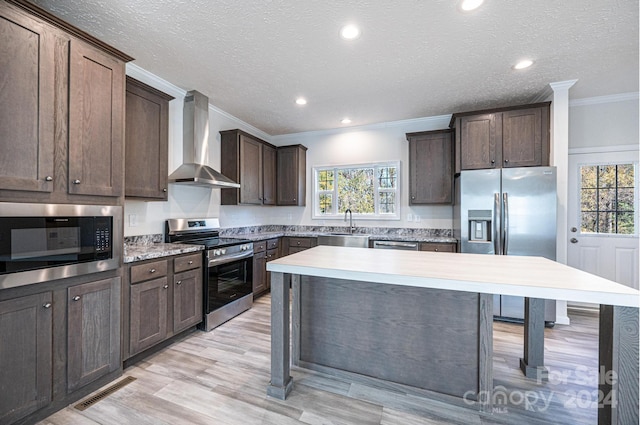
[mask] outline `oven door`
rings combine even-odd
[[[242,259],[227,263],[208,266],[208,275],[206,280],[205,311],[206,314],[211,312],[252,293],[252,273],[253,257],[249,257]]]

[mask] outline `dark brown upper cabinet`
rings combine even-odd
[[[305,206],[306,198],[306,154],[307,148],[301,144],[296,145],[277,147],[277,205],[284,206]]]
[[[221,189],[221,205],[275,205],[275,169],[274,158],[275,146],[264,141],[241,130],[231,130],[221,131],[221,173],[238,183],[242,186],[237,189],[225,188]]]
[[[453,130],[438,130],[413,133],[407,133],[406,137],[409,142],[409,205],[440,204],[451,204],[453,189]]]
[[[18,12],[3,2],[0,6],[0,32],[2,39],[0,43],[0,83],[2,90],[0,111],[0,187],[9,190],[53,192],[54,163],[53,159],[54,145],[55,67],[59,61],[54,55],[56,40],[50,27]]]
[[[490,110],[461,113],[453,115],[451,125],[456,130],[456,149],[455,168],[456,172],[463,170],[535,166],[544,166],[549,164],[549,151],[550,147],[549,124],[550,102]]]
[[[154,201],[167,201],[168,153],[168,135],[169,103],[173,97],[132,78],[126,76],[126,114],[125,147],[125,197]]]
[[[20,0],[0,1],[0,53],[3,59],[0,64],[0,83],[3,87],[0,102],[0,148],[3,153],[0,163],[0,200],[57,203],[97,202],[119,204],[124,193],[124,117],[125,63],[132,58],[84,32],[70,25],[28,1]]]

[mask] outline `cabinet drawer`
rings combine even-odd
[[[312,247],[312,242],[311,238],[305,238],[291,237],[289,240],[289,246],[291,247],[308,248]]]
[[[437,243],[433,242],[431,243],[420,243],[420,251],[441,252],[452,252],[452,253],[456,252],[456,243]]]
[[[267,248],[268,250],[277,249],[279,246],[279,239],[275,238],[276,239],[269,239],[267,242]]]
[[[257,241],[259,242],[254,242],[253,245],[254,253],[257,253],[261,252],[266,251],[267,247],[267,241]]]
[[[162,260],[143,264],[131,266],[131,274],[130,276],[132,284],[148,280],[154,278],[165,276],[167,273],[167,260]]]
[[[266,261],[270,261],[278,258],[278,250],[276,249],[269,249],[267,252],[266,257]]]
[[[201,267],[202,263],[202,254],[198,253],[196,254],[188,255],[179,257],[174,259],[174,273],[178,273],[184,271]]]

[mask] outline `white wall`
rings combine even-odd
[[[626,94],[574,100],[570,102],[569,137],[569,149],[585,149],[611,146],[634,145],[639,146],[639,110],[638,93],[628,93]]]
[[[292,221],[296,224],[311,225],[344,225],[341,219],[312,219],[312,168],[316,166],[340,165],[388,161],[400,161],[400,196],[401,220],[356,220],[356,226],[435,228],[452,229],[452,206],[409,206],[408,143],[404,133],[448,128],[450,115],[442,116],[351,128],[294,134],[273,137],[272,142],[279,146],[291,144],[302,144],[307,147],[307,193],[306,206],[287,210],[283,214],[292,214],[291,220],[286,216],[279,215],[281,225]],[[408,213],[413,217],[412,221],[407,220]],[[419,222],[415,220],[416,215],[420,217]]]

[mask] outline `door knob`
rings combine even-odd
[[[574,233],[577,232],[577,228],[576,227],[573,227],[570,229],[572,233],[573,231]]]
[[[570,242],[575,244],[576,243],[579,241],[575,238],[571,238],[570,241]]]

